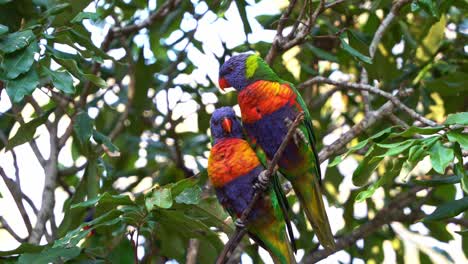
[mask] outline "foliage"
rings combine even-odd
[[[205,172],[209,147],[208,127],[210,115],[215,107],[237,104],[235,93],[222,94],[217,90],[215,70],[233,53],[253,50],[265,57],[275,46],[271,42],[253,41],[262,28],[276,30],[281,13],[252,16],[251,9],[264,1],[124,1],[0,0],[0,88],[4,112],[0,113],[0,148],[2,157],[14,155],[13,163],[21,163],[20,148],[28,144],[45,170],[41,177],[47,178],[43,193],[61,192],[68,196],[62,206],[63,220],[55,223],[56,216],[48,214],[46,208],[54,208],[55,200],[45,197],[35,203],[46,219],[35,222],[17,249],[0,252],[0,261],[27,263],[65,262],[78,263],[133,262],[137,247],[144,249],[138,256],[142,263],[158,263],[173,259],[185,263],[192,239],[198,239],[197,263],[213,263],[224,246],[219,234],[231,234],[234,226],[218,202]],[[342,213],[342,224],[332,227],[341,238],[368,222],[379,224],[378,232],[362,234],[363,244],[353,242],[344,249],[351,257],[383,263],[383,241],[391,241],[398,262],[404,259],[405,237],[389,223],[374,221],[374,217],[397,197],[417,188],[423,189],[426,195],[413,196],[406,207],[411,213],[396,220],[413,233],[419,233],[411,225],[421,219],[427,232],[423,234],[445,243],[461,236],[463,252],[468,259],[468,213],[468,172],[463,160],[468,151],[466,99],[468,75],[466,45],[467,33],[466,4],[462,1],[438,1],[434,0],[384,1],[344,1],[324,11],[300,44],[287,50],[276,50],[277,57],[272,66],[281,77],[298,85],[312,116],[319,149],[326,149],[330,137],[340,140],[340,134],[357,125],[364,125],[374,113],[377,121],[344,143],[348,148],[327,152],[330,160],[322,183],[329,206]],[[364,82],[361,73],[364,69],[371,84],[395,96],[418,115],[435,121],[438,125],[430,126],[396,106],[390,112],[375,114],[389,100],[379,95],[346,88],[335,89],[325,84],[299,85],[317,75],[358,83]],[[299,233],[298,246],[313,258],[317,245],[302,213],[290,213]],[[246,34],[241,43],[221,38],[206,27],[231,21],[233,14],[242,24],[236,24]],[[300,11],[318,8],[319,1],[298,1],[284,24],[299,31],[305,26],[296,19],[310,16]],[[374,54],[368,50],[379,27],[397,2],[405,2],[379,42]],[[429,253],[415,242],[421,260],[435,262],[434,255],[447,259],[453,258],[452,252],[434,246]],[[7,186],[20,184],[0,168],[3,179],[12,196],[18,195],[18,190]],[[261,261],[257,251],[246,239],[243,250],[254,260]],[[447,223],[456,223],[458,234],[447,230]],[[47,138],[48,146],[38,145],[38,138]],[[298,201],[291,192],[287,198],[292,205]],[[365,113],[366,97],[373,112]],[[345,163],[358,161],[354,171]],[[26,203],[27,193],[20,196],[20,203]],[[39,246],[42,236],[48,241]],[[21,175],[28,169],[20,166]],[[365,204],[365,212],[357,212]]]

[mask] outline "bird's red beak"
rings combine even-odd
[[[228,118],[224,118],[222,122],[222,126],[223,130],[227,133],[230,134],[232,130],[232,121]]]
[[[224,77],[223,77],[219,79],[219,84],[220,88],[224,91],[225,88],[231,87],[231,86],[228,82]]]

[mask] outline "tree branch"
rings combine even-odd
[[[413,203],[417,192],[425,188],[418,186],[400,194],[392,200],[389,204],[379,211],[375,217],[347,235],[340,238],[336,241],[336,247],[332,250],[320,250],[307,254],[302,261],[302,263],[315,263],[342,249],[355,245],[356,241],[373,233],[385,225],[395,221],[406,222],[412,223],[417,220],[422,218],[425,214],[418,210],[414,211],[407,215],[403,213],[403,209]]]
[[[59,150],[58,147],[57,128],[59,120],[58,115],[60,110],[56,111],[56,117],[53,123],[49,128],[50,156],[46,163],[45,168],[44,166],[45,178],[44,187],[42,195],[41,209],[38,211],[36,223],[34,229],[33,229],[29,238],[29,242],[33,244],[39,244],[41,238],[45,232],[45,225],[47,221],[51,218],[55,204],[55,195],[54,193],[56,185],[56,181],[58,172],[57,163],[58,165],[58,154]]]
[[[393,112],[394,106],[391,102],[387,102],[381,107],[377,110],[372,112],[368,115],[360,122],[352,127],[350,130],[343,134],[335,141],[331,144],[325,147],[320,151],[319,156],[320,164],[326,160],[336,153],[345,148],[348,143],[353,139],[387,115]]]
[[[23,203],[22,200],[23,195],[21,190],[19,186],[11,179],[7,176],[4,170],[0,166],[0,175],[5,183],[5,184],[12,196],[14,200],[22,218],[28,232],[28,234],[30,234],[32,230],[32,225],[29,217],[26,211]]]
[[[362,83],[338,82],[321,76],[317,76],[306,81],[298,87],[303,87],[308,86],[315,83],[325,83],[345,88],[345,89],[349,89],[363,91],[367,91],[374,94],[379,95],[385,98],[390,100],[395,106],[404,111],[413,118],[429,126],[438,126],[438,124],[431,120],[424,117],[411,108],[402,103],[397,97],[389,93],[370,85]]]
[[[0,215],[0,220],[1,228],[5,229],[14,239],[21,243],[27,242],[26,241],[26,239],[22,238],[17,234],[16,233],[9,225],[7,221],[1,216]]]
[[[239,220],[244,224],[244,228],[238,227],[236,228],[235,232],[231,237],[225,246],[222,252],[218,257],[216,263],[221,264],[225,263],[229,258],[228,254],[237,247],[241,240],[244,235],[246,234],[247,230],[245,226],[247,225],[247,219],[256,203],[260,198],[264,191],[256,190],[251,201],[248,206],[243,212]],[[266,171],[262,171],[261,173],[265,173],[265,176],[270,180],[276,169],[277,164],[283,153],[287,145],[295,132],[296,129],[303,119],[305,113],[300,112],[296,117],[293,123],[290,125],[289,129],[280,146],[276,152],[273,158],[269,163]]]
[[[140,23],[124,26],[126,27],[121,27],[113,29],[114,37],[119,37],[123,35],[129,35],[149,26],[156,22],[159,19],[164,17],[175,8],[183,1],[179,0],[170,0],[166,2],[157,10],[157,11],[152,14],[146,19]]]

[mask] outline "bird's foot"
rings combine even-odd
[[[265,191],[268,187],[270,181],[268,176],[267,175],[267,170],[263,170],[258,176],[256,181],[253,186],[255,190]]]
[[[294,143],[297,145],[300,145],[302,141],[302,143],[308,144],[307,138],[306,137],[304,133],[300,128],[296,128],[294,133],[293,136]],[[286,117],[284,120],[284,121],[289,128],[291,126],[293,122],[290,118]]]
[[[244,229],[245,227],[245,226],[244,222],[240,219],[236,219],[234,223],[237,228]]]

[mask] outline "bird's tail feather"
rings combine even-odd
[[[281,225],[282,229],[277,229],[276,227],[262,228],[258,226],[251,229],[253,232],[250,232],[255,241],[269,252],[275,264],[296,264],[296,262],[292,246],[291,245],[288,240],[288,236],[284,229],[284,225]]]
[[[313,175],[307,174],[297,178],[292,184],[298,198],[305,212],[307,217],[313,228],[321,244],[327,249],[335,249],[335,243],[323,201],[321,189],[319,182]]]

